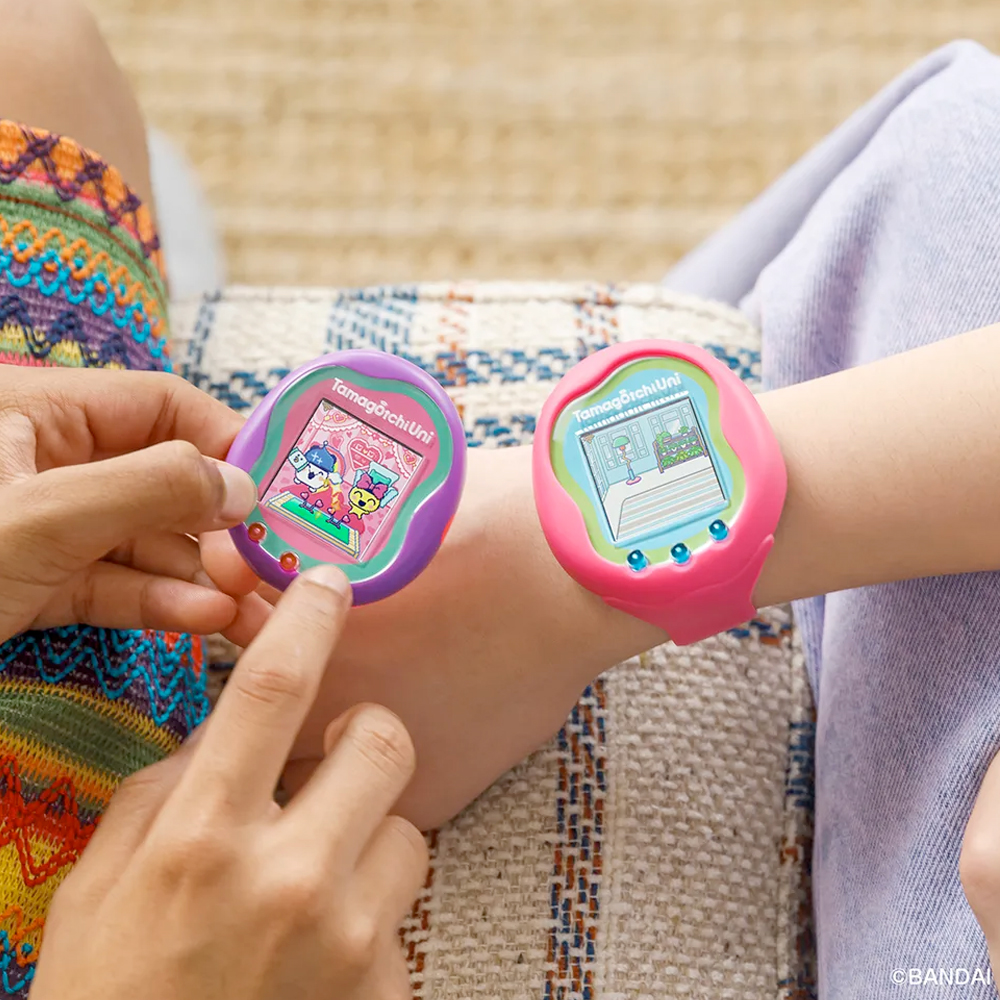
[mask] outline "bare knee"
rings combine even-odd
[[[80,0],[0,0],[0,21],[4,36],[4,71],[0,78],[0,117],[69,136],[115,165],[144,199],[150,196],[149,172],[144,123],[132,92],[111,54],[93,17]]]
[[[80,0],[0,0],[0,18],[5,38],[5,72],[0,80],[0,113],[9,118],[20,106],[52,112],[47,102],[59,107],[71,93],[82,98],[94,84],[107,86],[108,64],[114,64],[92,15]],[[40,127],[49,127],[44,122],[34,120],[25,123]],[[70,81],[75,81],[76,90],[67,92]]]
[[[16,55],[21,43],[35,44],[42,43],[59,46],[68,38],[73,45],[87,35],[100,37],[93,17],[86,6],[79,0],[0,0],[0,10],[7,40],[12,43],[11,48]]]

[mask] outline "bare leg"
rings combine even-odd
[[[76,0],[0,0],[0,23],[3,27],[3,71],[0,75],[0,117],[71,137],[117,167],[126,181],[150,208],[152,195],[145,126],[133,92],[106,45],[90,12]]]
[[[167,368],[167,306],[158,237],[147,212],[151,188],[145,126],[134,98],[85,8],[75,0],[0,0],[0,331],[0,363],[150,369]],[[44,921],[52,895],[83,850],[103,810],[123,777],[173,751],[208,712],[201,639],[187,635],[75,627],[23,633],[0,645],[0,835],[0,915],[0,996],[24,999],[31,984]]]

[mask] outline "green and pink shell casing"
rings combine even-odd
[[[258,502],[248,519],[230,531],[238,551],[263,581],[283,590],[300,571],[321,563],[338,563],[350,580],[356,605],[377,601],[402,588],[424,569],[438,548],[455,514],[464,482],[466,451],[464,430],[454,404],[432,376],[405,359],[375,351],[349,350],[324,356],[284,377],[252,414],[231,447],[226,460],[246,470],[258,485]]]
[[[677,644],[687,644],[745,622],[756,613],[751,596],[772,542],[786,493],[786,471],[778,443],[753,394],[730,369],[699,347],[666,341],[632,341],[609,346],[588,357],[564,376],[544,406],[534,438],[533,475],[536,504],[546,540],[567,572],[608,604],[663,628]]]

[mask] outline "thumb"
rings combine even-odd
[[[236,467],[204,457],[193,444],[181,441],[172,441],[102,461],[52,469],[7,488],[9,499],[0,515],[0,535],[4,540],[4,549],[22,565],[33,565],[51,584],[99,559],[126,541],[152,531],[190,534],[230,526],[247,516],[256,501],[256,487],[248,475]]]

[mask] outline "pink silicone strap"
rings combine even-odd
[[[667,607],[621,602],[612,597],[603,598],[609,605],[662,628],[676,644],[684,646],[743,623],[754,617],[757,611],[751,597],[767,555],[773,544],[773,536],[768,536],[761,545],[757,553],[736,576],[713,587],[706,587],[676,599]]]

